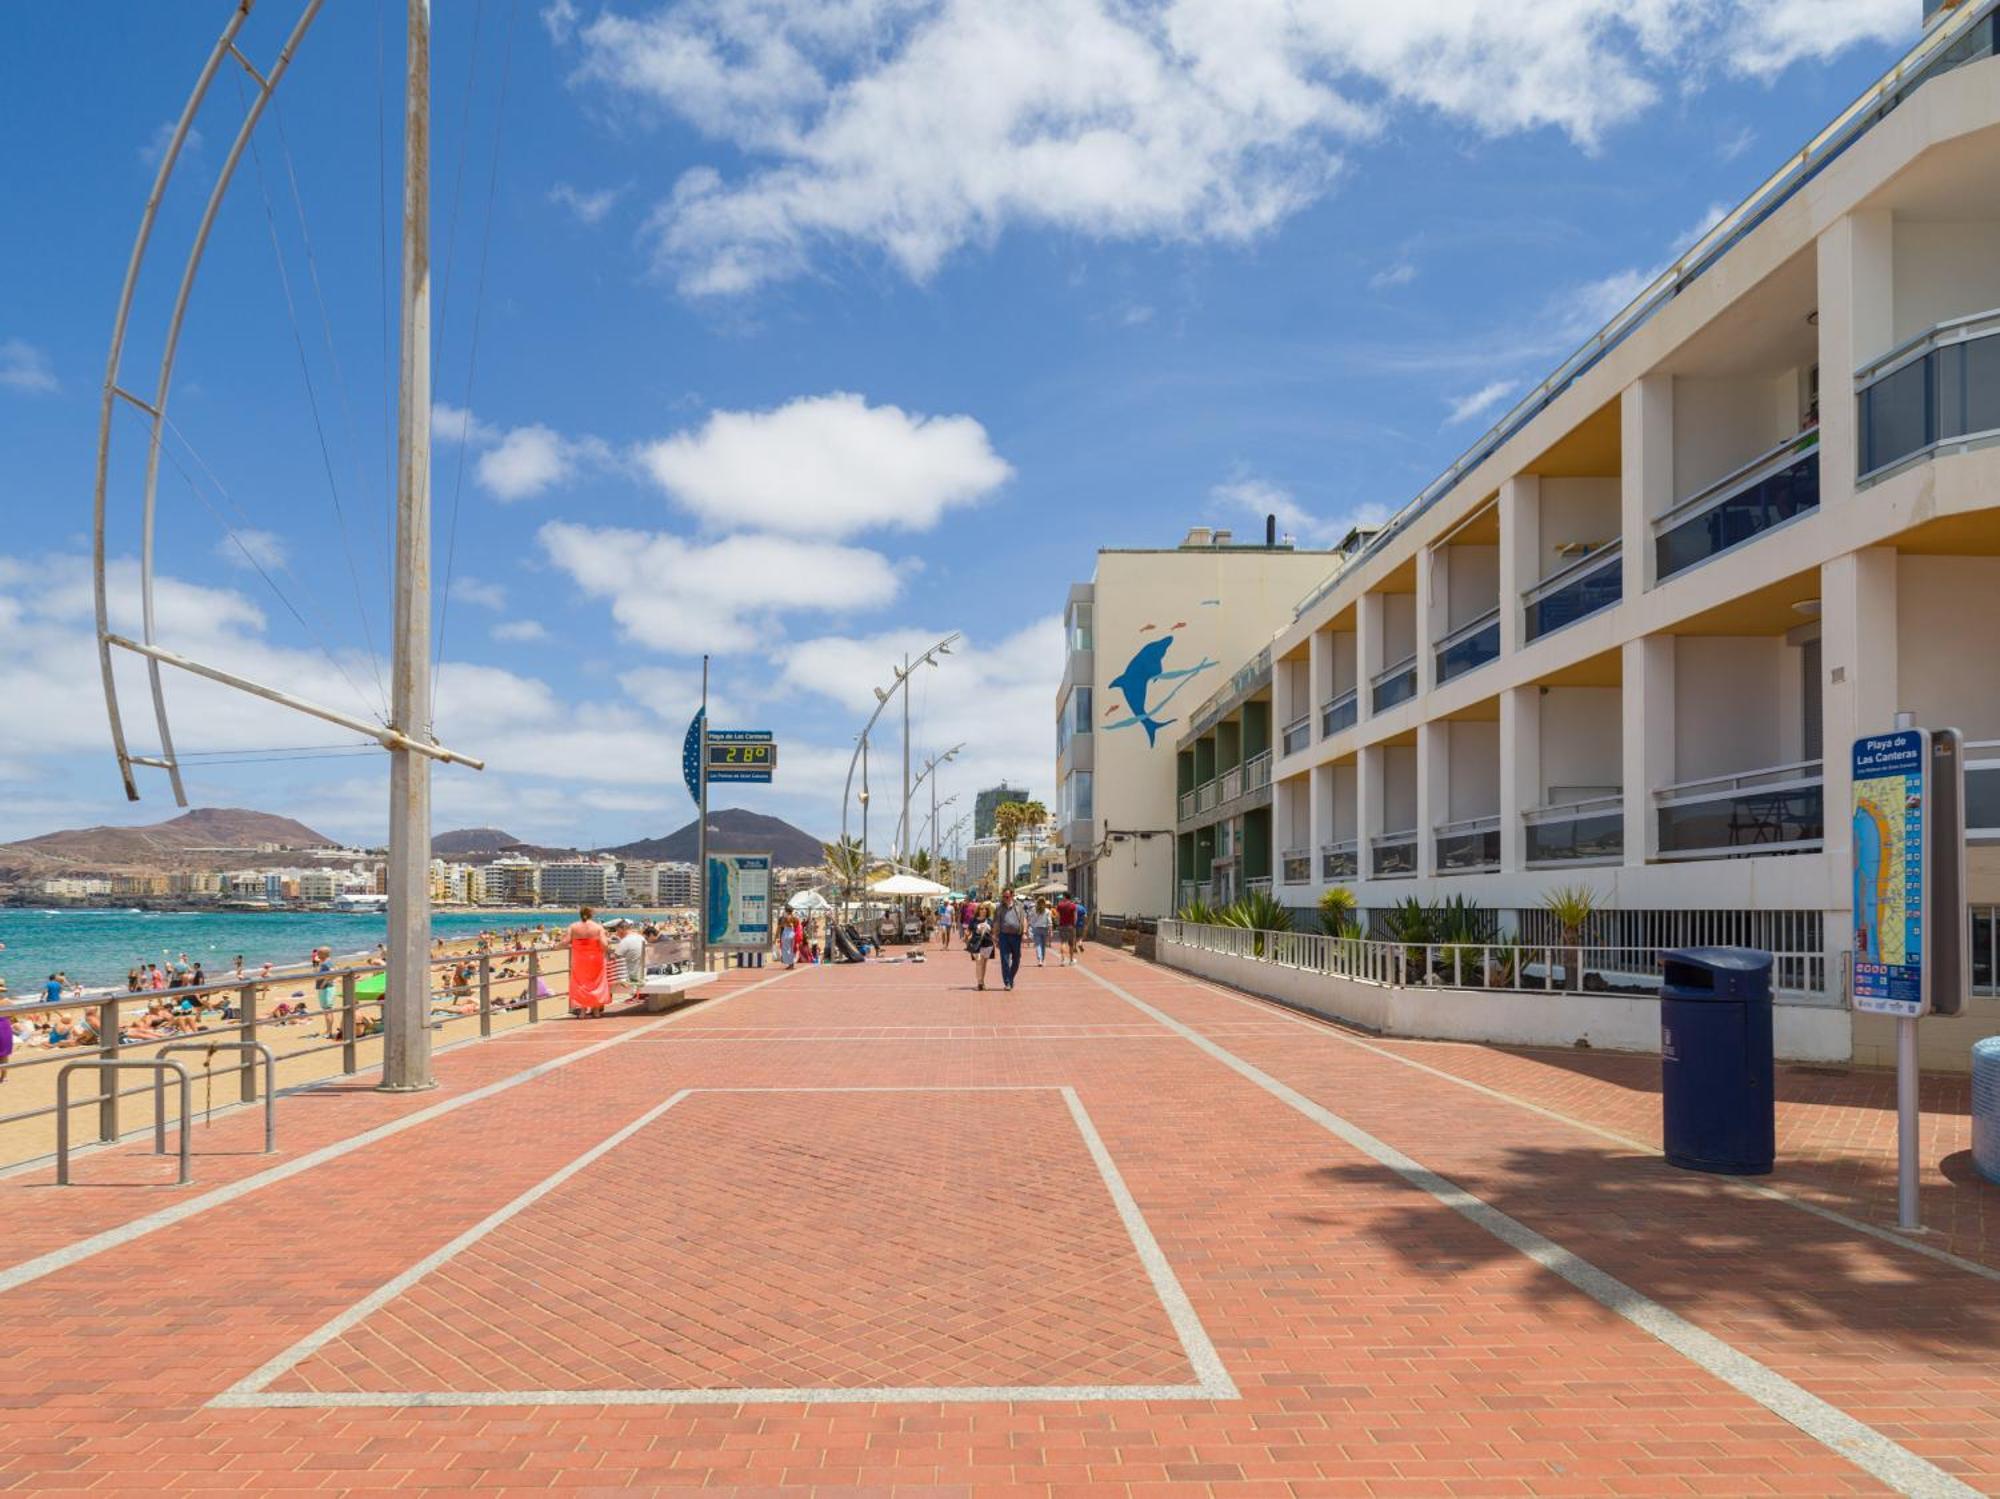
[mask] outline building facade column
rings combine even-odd
[[[1833,507],[1853,497],[1859,458],[1858,411],[1853,389],[1853,372],[1864,363],[1887,352],[1894,345],[1893,216],[1887,209],[1851,212],[1828,227],[1817,240],[1819,296],[1819,341],[1821,449],[1820,493],[1822,506]]]
[[[1449,818],[1449,772],[1450,726],[1447,721],[1435,720],[1421,723],[1417,729],[1416,774],[1417,869],[1420,880],[1433,880],[1437,874],[1435,827]]]
[[[1656,571],[1651,521],[1675,503],[1673,451],[1674,433],[1674,401],[1672,376],[1647,374],[1621,392],[1621,517],[1623,598],[1629,602],[1642,596],[1655,583]]]
[[[1824,856],[1822,862],[1826,875],[1823,934],[1829,984],[1837,982],[1852,933],[1851,846],[1851,746],[1856,738],[1892,730],[1900,706],[1898,623],[1898,555],[1894,547],[1874,547],[1833,558],[1821,567]]]
[[[1436,668],[1434,642],[1443,635],[1442,621],[1448,618],[1448,581],[1444,574],[1449,562],[1442,547],[1423,546],[1417,550],[1413,632],[1417,672],[1417,692],[1420,700],[1436,687]]]
[[[1528,685],[1507,690],[1501,694],[1499,742],[1500,778],[1501,866],[1503,873],[1518,873],[1527,869],[1525,813],[1541,803],[1540,686]]]
[[[1518,651],[1526,642],[1522,594],[1540,580],[1539,476],[1519,475],[1502,483],[1498,504],[1500,538],[1498,560],[1501,645],[1502,656]]]
[[[1357,720],[1365,720],[1373,716],[1372,681],[1383,669],[1384,631],[1384,595],[1372,591],[1361,594],[1356,603]]]
[[[1658,828],[1653,792],[1675,780],[1676,637],[1656,635],[1625,642],[1622,658],[1623,685],[1621,733],[1624,813],[1624,863],[1641,867],[1658,853]]]
[[[1372,879],[1372,844],[1382,833],[1385,802],[1385,749],[1379,745],[1362,745],[1357,752],[1356,796],[1357,879],[1364,882]]]

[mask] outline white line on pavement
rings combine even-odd
[[[1874,1429],[1432,1170],[1421,1163],[1090,969],[1087,976],[1233,1071],[1583,1292],[1600,1304],[1910,1499],[1976,1499],[1978,1491]]]

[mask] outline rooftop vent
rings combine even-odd
[[[1213,545],[1219,547],[1231,545],[1233,541],[1233,532],[1228,529],[1218,529],[1213,532],[1212,541]]]
[[[1182,544],[1183,547],[1205,547],[1211,544],[1212,533],[1209,528],[1201,526],[1193,526],[1189,530]]]

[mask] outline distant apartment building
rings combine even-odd
[[[301,871],[298,877],[298,893],[301,900],[312,902],[329,902],[340,892],[341,884],[339,877],[330,870],[316,869]]]
[[[1010,802],[1027,802],[1032,796],[1027,789],[1010,786],[1004,783],[979,791],[975,798],[973,829],[975,840],[994,837],[996,813],[999,807]]]
[[[617,865],[609,861],[577,860],[543,864],[540,871],[540,899],[543,904],[568,907],[588,904],[605,908],[625,904],[624,883]]]
[[[665,862],[654,866],[652,871],[651,900],[657,906],[675,908],[692,908],[696,903],[697,868],[693,863]]]
[[[541,867],[531,859],[522,855],[504,855],[483,867],[480,872],[478,903],[491,906],[535,906],[541,898]]]
[[[108,877],[82,877],[72,876],[43,879],[36,887],[44,897],[59,900],[82,900],[112,894],[114,882]]]
[[[1924,1022],[1926,1057],[1964,1068],[1966,1044],[2000,1022],[2000,611],[2000,95],[1993,7],[1969,5],[1939,21],[1957,33],[1948,51],[1888,81],[1870,107],[1816,141],[1760,197],[1722,222],[1355,554],[1296,591],[1273,638],[1206,650],[1233,679],[1159,738],[1172,774],[1176,885],[1114,898],[1108,871],[1130,865],[1114,830],[1159,823],[1156,800],[1104,804],[1130,771],[1099,775],[1095,825],[1104,909],[1268,892],[1295,910],[1344,885],[1376,922],[1399,901],[1459,898],[1526,942],[1558,940],[1543,899],[1564,885],[1596,895],[1591,941],[1640,950],[1698,942],[1735,942],[1779,953],[1779,982],[1797,1002],[1843,1010],[1853,928],[1850,744],[1891,728],[1899,711],[1966,733],[1973,997],[1965,1018]],[[1891,1057],[1889,1024],[1853,1016],[1852,1054],[1869,1062]],[[1144,710],[1129,692],[1097,709],[1096,756],[1107,756],[1106,718]],[[1099,641],[1106,637],[1103,569],[1095,594]],[[1105,674],[1072,667],[1073,692]],[[1160,864],[1140,855],[1134,873],[1155,880]],[[1197,655],[1177,642],[1164,667]],[[1121,667],[1135,692],[1151,675]]]
[[[1235,664],[1258,651],[1290,615],[1297,598],[1327,573],[1333,553],[1302,549],[1275,535],[1239,542],[1231,531],[1196,527],[1175,547],[1099,550],[1093,581],[1071,587],[1065,607],[1066,656],[1056,699],[1056,816],[1070,885],[1095,913],[1167,915],[1173,895],[1174,739],[1192,709],[1224,682]]]

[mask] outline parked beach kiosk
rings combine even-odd
[[[1678,1167],[1721,1174],[1765,1174],[1773,1170],[1775,1155],[1774,1061],[1771,953],[1742,948],[1706,947],[1665,953],[1661,1004],[1663,1133],[1667,1160]]]

